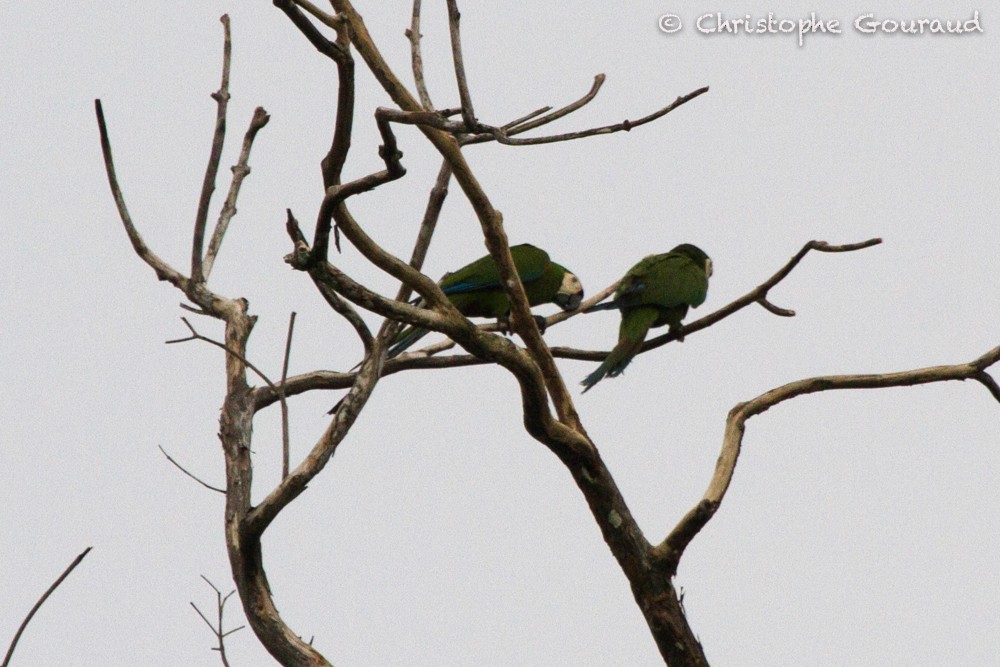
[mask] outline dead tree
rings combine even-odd
[[[435,109],[425,84],[420,53],[420,0],[414,0],[409,36],[416,95],[412,94],[383,59],[360,16],[349,0],[332,0],[333,13],[325,13],[306,0],[273,0],[275,4],[337,72],[338,92],[332,143],[321,165],[324,188],[310,239],[290,210],[285,224],[293,246],[285,261],[309,276],[330,307],[351,324],[365,351],[357,370],[341,372],[317,371],[285,377],[273,382],[247,358],[247,341],[256,321],[245,299],[224,296],[210,289],[208,282],[248,167],[253,139],[269,120],[261,107],[253,114],[230,187],[206,249],[205,240],[210,202],[216,182],[226,127],[230,58],[229,21],[225,16],[225,54],[221,86],[213,96],[218,106],[216,129],[193,228],[190,267],[184,272],[166,263],[145,244],[128,211],[115,174],[107,128],[99,100],[96,109],[108,178],[123,224],[137,256],[190,300],[190,309],[225,323],[224,342],[210,341],[191,327],[191,339],[207,340],[225,349],[226,393],[219,422],[225,465],[225,530],[232,575],[250,627],[267,650],[283,665],[328,665],[327,659],[285,624],[273,602],[262,556],[261,538],[276,517],[318,476],[346,436],[382,377],[407,370],[497,364],[512,374],[519,386],[525,430],[563,462],[583,496],[604,539],[626,577],[664,661],[672,666],[709,664],[685,614],[672,580],[687,546],[718,510],[734,472],[747,420],[781,402],[803,394],[838,389],[882,388],[953,380],[976,379],[1000,401],[1000,389],[986,370],[1000,359],[1000,346],[967,363],[886,374],[816,377],[789,383],[734,407],[729,414],[717,467],[705,494],[669,534],[652,541],[642,532],[583,424],[555,358],[601,360],[608,352],[547,346],[542,337],[515,270],[501,216],[464,158],[462,147],[484,141],[517,146],[566,141],[633,129],[662,117],[709,90],[700,88],[641,118],[579,132],[525,137],[521,135],[553,122],[588,104],[598,93],[605,77],[597,75],[587,95],[559,109],[542,108],[497,127],[479,121],[464,73],[456,0],[447,2],[459,108]],[[497,263],[512,308],[510,326],[521,342],[495,334],[495,326],[477,326],[461,315],[421,267],[452,177],[474,208],[488,251]],[[391,254],[368,235],[347,206],[351,197],[405,176],[393,124],[415,125],[443,158],[408,262]],[[351,145],[357,53],[396,106],[376,109],[374,119],[381,136],[382,170],[345,183],[341,176]],[[282,480],[256,505],[252,504],[251,426],[254,414],[279,402],[285,419],[285,468]],[[348,389],[308,456],[292,465],[288,461],[287,400],[305,392]],[[770,302],[769,290],[785,278],[810,251],[829,253],[859,250],[882,242],[878,238],[842,246],[811,240],[771,277],[728,305],[683,327],[688,337],[756,303],[779,317],[795,314]],[[330,257],[331,240],[338,249],[341,235],[373,265],[402,283],[394,299],[373,291],[336,267]],[[402,323],[444,333],[450,340],[387,360],[386,349]],[[617,287],[612,284],[583,303],[578,311],[550,316],[546,324],[553,327],[606,297]],[[371,331],[356,306],[386,318],[378,331]],[[677,337],[672,332],[647,341],[643,352],[671,342]],[[427,307],[417,307],[406,300],[416,291]],[[458,344],[465,353],[440,354]],[[257,375],[264,384],[250,385],[249,374]]]

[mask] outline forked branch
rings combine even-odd
[[[821,376],[795,381],[771,390],[733,408],[727,418],[722,448],[712,479],[702,499],[678,524],[662,543],[656,547],[656,555],[673,574],[686,547],[717,511],[731,482],[740,452],[747,420],[783,402],[806,394],[843,389],[877,389],[910,386],[956,380],[975,380],[984,385],[999,403],[1000,397],[996,383],[985,370],[1000,361],[1000,345],[968,363],[924,368],[893,373],[875,374]]]

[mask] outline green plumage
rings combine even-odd
[[[690,244],[681,244],[668,253],[647,256],[631,268],[622,279],[612,301],[593,307],[589,310],[619,309],[622,317],[618,342],[609,355],[596,370],[582,381],[586,391],[606,376],[613,377],[620,375],[640,349],[650,328],[667,325],[683,338],[681,323],[690,307],[696,307],[704,302],[712,269],[711,260],[702,250]]]
[[[466,317],[494,318],[502,322],[509,316],[510,304],[502,285],[496,264],[491,256],[487,255],[443,277],[439,285],[453,305]],[[516,271],[524,287],[530,307],[552,302],[566,310],[576,310],[583,298],[583,289],[577,277],[563,266],[551,261],[547,252],[529,244],[521,244],[510,248]],[[428,332],[424,329],[409,326],[398,334],[386,355],[390,358],[398,355]]]

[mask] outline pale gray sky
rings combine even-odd
[[[639,357],[622,378],[603,381],[576,404],[649,539],[659,540],[703,493],[718,455],[725,415],[734,404],[787,381],[824,373],[880,372],[971,360],[1000,342],[997,280],[1000,70],[1000,26],[991,8],[940,2],[775,2],[744,5],[753,17],[838,19],[843,33],[807,36],[698,34],[696,18],[721,9],[710,3],[653,3],[462,7],[466,65],[479,117],[495,124],[581,96],[599,71],[609,77],[597,101],[549,130],[564,131],[637,118],[705,84],[712,91],[654,124],[608,137],[541,147],[472,146],[467,153],[516,242],[535,242],[575,271],[592,294],[645,255],[691,241],[711,254],[716,268],[701,316],[758,285],[812,238],[842,244],[881,235],[884,245],[848,255],[810,255],[771,297],[799,314],[788,320],[751,308],[689,339]],[[0,5],[2,284],[4,394],[0,424],[1,646],[45,587],[87,545],[95,549],[36,616],[15,653],[14,665],[214,665],[213,638],[187,602],[212,609],[203,574],[228,591],[232,586],[222,538],[222,500],[167,464],[157,444],[211,483],[223,483],[222,456],[215,433],[223,385],[222,354],[206,344],[162,345],[185,334],[177,291],[159,282],[131,251],[114,209],[101,163],[92,99],[103,98],[124,194],[142,234],[159,255],[183,268],[214,117],[222,49],[221,13],[232,16],[234,46],[228,166],[255,105],[273,116],[259,136],[235,220],[211,282],[222,295],[246,297],[260,319],[250,345],[254,362],[278,376],[288,313],[299,312],[291,370],[348,369],[361,355],[353,332],[324,306],[306,277],[285,266],[284,208],[312,220],[321,195],[318,164],[328,145],[335,90],[334,70],[269,2],[118,2]],[[628,587],[570,477],[553,456],[522,431],[515,383],[500,369],[402,373],[385,379],[330,465],[267,533],[264,551],[277,605],[289,623],[339,665],[656,665],[661,661]],[[719,514],[690,546],[677,577],[692,624],[714,665],[1000,665],[999,406],[978,383],[950,383],[917,388],[816,395],[795,400],[752,420],[732,486]],[[407,253],[439,160],[416,130],[402,129],[406,178],[352,203],[370,234],[395,252]],[[478,223],[454,186],[426,267],[433,277],[483,254]],[[408,81],[409,2],[357,3],[390,64]],[[432,97],[440,107],[456,103],[443,3],[425,3],[425,57]],[[855,17],[968,19],[979,9],[982,35],[862,35],[852,25]],[[368,73],[360,75],[355,139],[346,175],[359,176],[379,166],[371,109],[388,101]],[[549,343],[607,350],[617,334],[617,315],[604,313],[574,319],[548,332]],[[256,498],[267,491],[280,472],[278,412],[272,408],[256,420]],[[293,401],[293,456],[302,457],[325,426],[331,392]],[[247,629],[227,642],[232,665],[272,664]],[[396,288],[348,246],[338,265],[388,294]],[[559,365],[574,386],[595,365],[563,361]],[[656,27],[662,14],[678,14],[684,28],[668,36]],[[219,324],[197,320],[203,333],[219,336]],[[228,623],[244,622],[234,600]]]

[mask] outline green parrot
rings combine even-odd
[[[491,255],[487,255],[443,277],[439,285],[450,301],[465,317],[486,317],[505,322],[509,316],[510,303],[503,290],[498,269]],[[530,244],[520,244],[510,248],[515,267],[524,287],[530,307],[553,302],[565,311],[578,309],[583,297],[583,288],[577,276],[562,266],[551,261],[546,252]],[[397,356],[426,334],[429,330],[410,326],[398,334],[387,352],[387,359]],[[536,317],[540,329],[544,330],[544,318]]]
[[[591,307],[587,312],[609,309],[619,309],[622,317],[618,343],[598,368],[581,382],[585,392],[606,376],[615,377],[621,374],[640,349],[650,328],[668,325],[683,340],[682,320],[686,315],[689,307],[696,307],[703,303],[707,294],[708,280],[712,273],[712,262],[705,252],[692,244],[681,244],[666,253],[647,256],[631,268],[622,279],[612,301]]]

